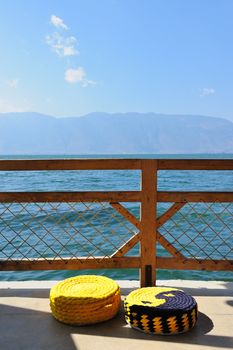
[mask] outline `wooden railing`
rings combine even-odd
[[[0,171],[11,171],[100,170],[141,170],[141,187],[140,191],[51,192],[0,192],[0,222],[5,228],[0,231],[0,270],[46,270],[120,268],[140,268],[141,286],[155,285],[157,268],[168,269],[233,271],[233,260],[232,256],[233,242],[233,214],[232,210],[233,200],[233,192],[207,192],[157,191],[157,184],[158,170],[233,170],[233,160],[205,160],[149,159],[54,159],[50,160],[0,160]],[[35,204],[45,213],[48,204],[54,205],[53,209],[58,213],[58,203],[66,203],[77,215],[76,223],[83,214],[75,207],[75,203],[90,203],[85,208],[90,209],[92,205],[107,205],[137,230],[136,234],[132,230],[130,238],[126,240],[110,254],[96,257],[95,252],[85,256],[77,254],[69,256],[62,254],[65,244],[60,236],[52,232],[50,227],[47,227],[45,221],[39,222],[45,235],[39,235],[33,220],[40,211],[35,211],[31,215],[29,204]],[[85,236],[73,223],[69,228],[63,228],[68,240],[79,246],[81,237],[83,247],[94,245],[92,239]],[[131,213],[123,203],[140,202],[140,219]],[[205,218],[206,210],[216,216],[221,228],[214,228]],[[189,219],[190,212],[194,213],[204,228],[201,233]],[[170,203],[170,207],[164,212],[160,216],[156,214],[158,203]],[[51,250],[49,256],[40,255],[39,245],[43,243]],[[138,256],[131,256],[125,255],[139,243],[140,251]],[[170,256],[159,256],[156,251],[159,244]],[[23,222],[20,215],[24,212],[33,218],[28,222]],[[20,222],[20,231],[12,222],[12,217]],[[29,240],[32,234],[37,238],[38,246]],[[28,256],[24,246],[28,247],[36,257]],[[220,254],[216,258],[214,252],[207,251],[210,246]],[[206,227],[211,231],[211,237],[204,236]],[[222,205],[222,209],[215,212],[214,205]],[[196,207],[196,203],[206,206],[204,210]],[[111,237],[107,238],[103,236],[103,240],[110,244]],[[68,220],[63,211],[62,217],[69,226]],[[56,225],[61,227],[61,219],[57,219]],[[53,247],[54,242],[58,243],[59,249]],[[191,251],[194,244],[197,254]],[[24,229],[30,233],[24,237]],[[46,233],[49,237],[49,242],[45,241]],[[228,219],[224,222],[223,212]],[[20,252],[20,259],[14,252]],[[222,234],[226,227],[227,233]],[[99,248],[95,244],[95,251]],[[20,204],[20,209],[15,207]],[[178,214],[179,220],[175,221]],[[200,257],[205,253],[205,258]],[[182,228],[181,222],[185,223]]]

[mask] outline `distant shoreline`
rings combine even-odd
[[[174,154],[146,154],[142,153],[134,154],[136,153],[129,154],[131,153],[125,154],[104,154],[100,153],[92,154],[94,153],[86,154],[0,154],[0,160],[9,159],[68,159],[99,158],[105,158],[110,159],[114,158],[133,159],[137,158],[156,159],[233,159],[233,153],[196,153],[188,154],[190,153]]]

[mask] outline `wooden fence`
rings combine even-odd
[[[156,283],[156,269],[208,270],[227,271],[233,271],[233,260],[232,256],[233,246],[233,192],[209,192],[157,191],[157,184],[158,170],[206,170],[210,171],[227,170],[233,170],[233,160],[211,160],[141,159],[53,159],[51,160],[0,160],[0,171],[24,171],[111,170],[139,170],[141,174],[141,189],[137,191],[128,191],[44,192],[0,192],[0,203],[2,207],[0,214],[0,222],[4,227],[0,232],[0,270],[4,271],[17,270],[46,270],[120,268],[136,268],[140,269],[141,286],[150,286]],[[83,240],[87,239],[85,246],[95,245],[95,249],[91,254],[84,256],[77,254],[63,255],[62,235],[52,234],[45,222],[40,223],[45,233],[40,236],[34,223],[30,222],[24,222],[21,214],[25,211],[30,216],[29,204],[39,205],[40,210],[33,213],[33,218],[42,211],[46,211],[46,205],[54,205],[55,211],[59,204],[65,203],[77,213],[77,222],[80,214],[74,203],[88,203],[85,208],[89,209],[92,204],[107,205],[137,230],[136,232],[131,231],[131,236],[121,244],[110,254],[96,255],[99,246],[81,232],[71,224],[71,231],[64,229],[68,242],[73,242],[80,245],[79,236]],[[39,244],[45,241],[46,234],[49,235],[48,249],[53,249],[53,240],[60,244],[59,249],[53,252],[48,256],[40,256]],[[140,203],[140,218],[136,217],[123,203]],[[201,233],[189,219],[192,211],[203,227]],[[158,203],[167,203],[168,207],[161,215],[157,214]],[[127,255],[138,243],[141,249],[136,257]],[[216,220],[217,224],[207,220],[205,215],[206,211],[212,213]],[[156,251],[159,244],[167,252],[167,256],[159,256]],[[11,217],[21,221],[21,228],[19,233]],[[38,237],[38,246],[29,240],[33,233]],[[38,255],[36,257],[28,256],[26,247]],[[197,203],[205,206],[204,212],[198,209]],[[190,248],[193,244],[199,253],[193,253]],[[103,237],[107,244],[111,244],[110,237]],[[206,227],[211,231],[211,237],[205,234]],[[23,236],[24,228],[30,232],[27,236]],[[20,258],[15,258],[14,252],[20,252]],[[222,205],[216,212],[214,205]],[[201,252],[206,256],[203,260]],[[59,218],[56,223],[59,227]],[[66,223],[69,218],[65,216]],[[180,224],[181,218],[184,225]],[[4,233],[8,230],[9,234]]]

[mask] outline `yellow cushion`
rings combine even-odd
[[[113,318],[119,310],[120,306],[120,289],[117,283],[111,279],[103,276],[89,275],[83,275],[81,276],[71,277],[60,282],[51,288],[50,295],[50,305],[53,316],[58,320],[64,323],[74,325],[84,325],[102,322]]]

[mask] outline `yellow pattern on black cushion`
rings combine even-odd
[[[125,314],[126,320],[132,327],[147,333],[160,334],[174,334],[186,332],[196,324],[197,318],[197,304],[194,298],[180,290],[174,288],[158,287],[147,287],[138,289],[130,293],[126,298],[124,302]]]
[[[119,310],[120,304],[120,289],[117,283],[111,279],[103,276],[88,275],[84,275],[66,279],[60,282],[50,289],[50,305],[53,316],[61,322],[73,325],[84,325],[102,322],[112,318],[116,315]]]

